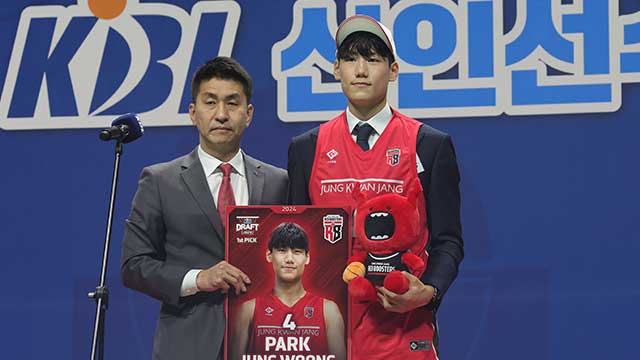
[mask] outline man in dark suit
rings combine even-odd
[[[395,47],[391,33],[386,27],[368,16],[356,15],[344,20],[336,34],[337,57],[334,66],[334,76],[340,82],[348,103],[346,111],[326,123],[294,138],[289,148],[288,168],[290,183],[288,203],[333,206],[356,205],[351,193],[356,186],[368,197],[387,192],[405,193],[411,186],[419,186],[423,195],[418,199],[421,218],[424,223],[424,235],[421,256],[428,250],[427,270],[419,277],[406,273],[410,286],[405,294],[395,294],[381,287],[377,290],[380,306],[386,310],[408,316],[413,311],[426,306],[435,312],[444,294],[457,276],[459,264],[463,257],[460,216],[459,174],[454,150],[450,136],[403,115],[389,107],[386,100],[389,81],[395,81],[398,75],[398,64],[395,60]],[[414,338],[420,343],[406,344],[399,340],[393,344],[403,344],[393,349],[379,348],[374,336],[367,337],[367,331],[354,321],[356,330],[353,335],[363,336],[363,344],[353,339],[354,356],[365,358],[419,358],[430,359],[437,356],[437,338]],[[428,315],[422,322],[435,327],[434,316]],[[400,329],[397,334],[409,334],[408,329]],[[414,345],[424,348],[414,349]]]
[[[225,260],[224,222],[226,205],[269,204],[284,204],[286,199],[287,176],[285,171],[252,158],[240,150],[240,142],[243,132],[252,120],[253,107],[250,103],[252,84],[251,78],[241,65],[231,58],[218,57],[201,66],[195,74],[192,83],[192,102],[189,109],[190,118],[199,131],[199,146],[191,153],[166,163],[157,164],[143,169],[130,214],[126,221],[121,262],[121,276],[126,286],[144,293],[162,302],[153,347],[153,359],[179,359],[183,360],[222,359],[225,328],[224,297],[228,291],[242,292],[250,282],[248,276]]]

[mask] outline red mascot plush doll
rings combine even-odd
[[[437,360],[437,354],[433,342],[435,330],[433,312],[425,306],[401,313],[387,311],[379,302],[376,287],[382,286],[395,294],[403,294],[409,290],[409,281],[403,271],[410,273],[417,277],[421,276],[426,267],[427,255],[425,250],[427,233],[425,219],[421,219],[417,206],[419,196],[423,196],[420,190],[413,186],[407,190],[407,196],[389,193],[366,200],[357,190],[354,194],[358,205],[355,216],[355,229],[356,241],[353,254],[343,274],[344,281],[348,283],[348,291],[351,298],[351,359],[360,360],[416,360]]]
[[[412,186],[406,197],[393,193],[384,194],[365,201],[363,196],[359,191],[353,192],[358,204],[355,219],[356,246],[353,254],[349,260],[349,264],[343,273],[343,280],[348,283],[349,295],[358,302],[370,302],[377,301],[375,286],[383,286],[394,293],[401,294],[405,293],[409,287],[409,282],[401,271],[407,271],[419,276],[424,271],[426,264],[420,257],[409,250],[420,241],[421,232],[420,223],[420,218],[416,204],[417,189]]]

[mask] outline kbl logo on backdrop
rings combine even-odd
[[[389,100],[392,105],[408,115],[419,118],[499,115],[505,114],[542,114],[612,112],[620,108],[622,82],[640,82],[640,13],[619,16],[619,0],[550,0],[517,0],[517,15],[514,27],[503,35],[503,0],[438,0],[400,0],[391,7],[388,0],[352,0],[346,2],[346,16],[358,13],[370,15],[386,24],[394,33],[400,70],[399,78],[390,88]],[[337,29],[336,3],[330,0],[303,0],[294,3],[291,33],[272,47],[272,76],[277,80],[279,117],[285,121],[327,120],[347,106],[339,84],[332,81],[332,63],[335,58],[334,35]]]
[[[360,12],[380,19],[394,31],[401,72],[398,81],[391,85],[389,99],[393,106],[416,118],[496,115],[501,114],[536,114],[610,112],[620,108],[622,82],[640,82],[640,13],[619,16],[618,0],[574,0],[569,4],[562,0],[517,0],[517,16],[514,27],[503,35],[503,0],[400,0],[391,7],[388,0],[349,0],[345,6],[346,16]],[[6,129],[102,127],[118,115],[132,111],[142,114],[147,126],[190,124],[187,114],[190,95],[188,77],[200,63],[216,55],[230,55],[235,41],[241,9],[235,1],[202,1],[195,4],[189,13],[173,4],[140,3],[136,0],[80,0],[75,6],[33,6],[25,8],[20,18],[0,100],[0,127]],[[335,48],[333,38],[338,22],[335,2],[330,0],[299,0],[293,6],[293,21],[289,35],[274,44],[272,51],[272,74],[277,82],[279,117],[285,121],[312,121],[328,119],[347,106],[339,85],[331,79]]]
[[[204,1],[196,3],[189,13],[175,5],[154,3],[140,3],[136,0],[121,1],[101,0],[79,0],[76,6],[33,6],[25,8],[21,14],[0,102],[0,127],[4,129],[25,129],[103,127],[119,114],[133,111],[142,114],[147,126],[191,124],[187,114],[191,97],[189,76],[199,64],[217,55],[230,55],[234,43],[241,11],[239,5],[232,1]]]

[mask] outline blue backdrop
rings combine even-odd
[[[108,359],[149,359],[158,302],[122,287],[119,277],[119,255],[124,224],[142,167],[186,154],[197,145],[197,133],[185,116],[189,77],[195,65],[220,53],[236,57],[254,77],[255,118],[242,141],[245,152],[284,168],[290,139],[345,107],[338,88],[327,72],[334,55],[330,36],[344,17],[357,11],[378,17],[395,31],[402,75],[389,94],[392,106],[452,135],[461,169],[462,215],[466,259],[440,310],[442,359],[637,359],[636,325],[640,320],[640,283],[636,260],[640,254],[640,170],[638,166],[640,120],[640,2],[634,0],[326,1],[152,1],[128,1],[124,12],[112,20],[98,19],[83,0],[20,1],[0,2],[0,158],[2,163],[0,222],[0,355],[6,359],[85,359],[89,353],[95,306],[85,295],[98,283],[113,159],[113,144],[99,141],[97,128],[107,126],[119,113],[138,111],[147,129],[143,138],[124,147],[107,280],[112,296],[107,318],[106,355]]]

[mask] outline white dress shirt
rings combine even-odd
[[[228,163],[232,166],[232,171],[230,175],[231,184],[234,194],[235,205],[248,205],[249,194],[243,155],[241,151],[239,151]],[[223,162],[204,151],[200,145],[197,150],[199,159],[203,168],[208,185],[217,208],[218,195],[223,177],[222,171],[218,168]],[[187,296],[192,295],[198,292],[196,280],[197,276],[202,269],[192,269],[184,276],[181,288],[181,296]]]
[[[393,115],[392,111],[389,105],[387,103],[379,112],[367,120],[365,121],[359,119],[349,111],[348,107],[346,111],[346,116],[348,128],[355,143],[357,136],[353,132],[354,128],[359,125],[365,123],[370,125],[374,130],[368,139],[369,147],[372,148],[391,120]],[[424,171],[423,166],[417,153],[416,154],[416,160],[417,172],[420,173]]]
[[[228,163],[233,167],[230,177],[236,205],[247,205],[249,197],[248,194],[248,188],[245,171],[244,159],[240,150]],[[199,146],[198,149],[198,155],[212,195],[217,208],[218,194],[222,182],[223,176],[222,171],[218,168],[223,162],[207,153]]]

